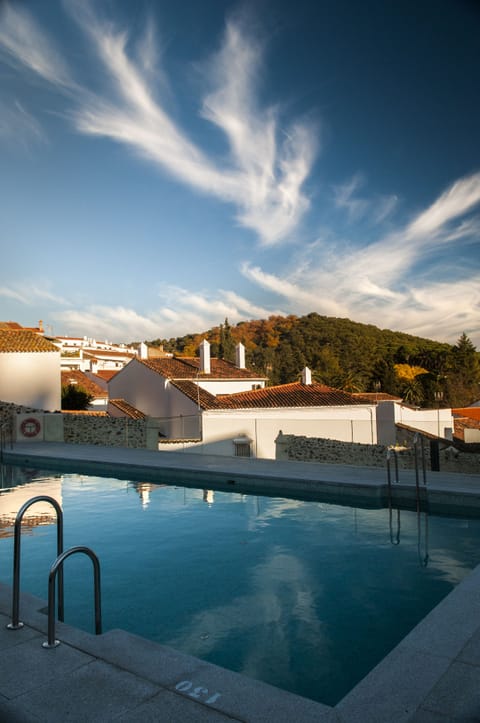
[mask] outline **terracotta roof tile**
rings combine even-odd
[[[460,411],[455,409],[454,420],[454,437],[461,440],[461,441],[465,441],[465,429],[480,429],[480,419],[476,419],[472,417],[462,416],[458,416],[456,412]]]
[[[452,409],[452,414],[462,417],[468,417],[471,419],[480,421],[480,407],[472,407],[460,408]]]
[[[146,415],[142,412],[131,405],[124,399],[110,399],[109,403],[118,409],[127,417],[134,419],[145,419]]]
[[[108,392],[89,378],[83,372],[75,370],[61,371],[61,382],[63,387],[72,384],[81,387],[95,398],[100,398],[104,399],[108,398]]]
[[[365,400],[359,399],[348,393],[319,384],[305,385],[299,382],[243,392],[214,396],[200,387],[194,382],[187,380],[174,380],[170,383],[194,402],[199,403],[203,410],[216,409],[275,408],[357,405],[366,404]]]
[[[321,384],[306,385],[299,382],[287,384],[239,393],[218,396],[217,401],[222,408],[237,409],[248,408],[299,407],[336,406],[365,404],[366,402],[344,391],[331,388]]]
[[[140,359],[139,361],[147,366],[154,371],[169,379],[189,379],[194,380],[199,376],[203,379],[250,379],[254,380],[265,379],[257,374],[248,369],[240,369],[233,364],[224,360],[215,358],[211,358],[210,363],[211,374],[200,373],[200,359],[196,357],[174,357],[170,358]]]
[[[205,390],[195,383],[189,380],[172,380],[171,385],[178,389],[191,400],[200,405],[201,410],[222,408],[217,397]]]
[[[10,330],[0,329],[0,353],[11,353],[56,352],[60,354],[59,349],[53,344],[42,336],[32,331],[22,329],[18,330]]]
[[[98,370],[95,374],[95,375],[108,382],[111,378],[117,374],[119,370]]]

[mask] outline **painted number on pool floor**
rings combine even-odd
[[[204,703],[209,704],[213,704],[221,697],[220,693],[216,692],[209,696],[209,691],[206,687],[198,686],[194,687],[194,683],[187,680],[179,682],[175,687],[175,690],[185,693],[192,698],[200,700]]]

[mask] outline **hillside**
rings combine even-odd
[[[458,407],[480,399],[480,356],[466,336],[462,335],[455,346],[344,319],[310,314],[303,316],[272,316],[267,319],[245,321],[232,326],[227,322],[202,333],[169,339],[158,339],[148,342],[180,355],[195,356],[200,342],[205,337],[211,344],[212,355],[234,361],[236,343],[240,341],[246,346],[247,365],[269,378],[269,384],[280,384],[298,380],[304,365],[311,368],[314,380],[350,391],[371,391],[380,390],[394,394],[402,394],[407,401],[424,406],[431,406],[440,402]],[[415,368],[410,375],[405,374],[405,365]]]

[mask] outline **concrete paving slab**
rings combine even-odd
[[[132,711],[121,716],[117,719],[118,723],[160,723],[204,723],[224,723],[241,720],[239,718],[228,716],[214,710],[208,706],[204,706],[167,691],[162,691],[149,701],[139,706]]]
[[[449,720],[476,723],[480,720],[480,671],[479,667],[458,662],[454,662],[445,674],[434,687],[421,706],[421,711],[427,711],[438,716],[447,716]]]
[[[2,651],[0,658],[0,694],[10,699],[37,687],[47,685],[52,680],[70,671],[74,671],[92,662],[93,657],[63,644],[57,648],[49,649],[43,648],[39,638],[35,637],[19,644]],[[18,633],[12,632],[12,636]]]
[[[180,692],[186,697],[198,696],[199,700],[211,701],[210,706],[223,713],[247,721],[285,723],[290,723],[294,720],[303,722],[336,721],[338,717],[332,708],[282,690],[261,682],[211,664],[203,663],[191,680],[179,681],[174,688],[176,692]]]
[[[203,664],[199,659],[122,630],[111,630],[100,636],[88,635],[79,630],[71,629],[68,636],[69,644],[78,646],[83,650],[116,666],[141,676],[153,683],[160,684],[165,687],[173,687],[180,681],[194,677]]]
[[[402,723],[408,721],[421,705],[436,683],[447,671],[450,663],[450,659],[419,652],[413,654],[409,647],[400,645],[396,648],[353,689],[336,707],[343,722],[364,721],[370,723],[384,723],[389,722]]]
[[[75,723],[105,723],[114,719],[154,696],[158,691],[157,687],[144,680],[124,671],[120,671],[103,661],[94,661],[69,673],[65,672],[51,677],[48,682],[21,696],[16,702],[26,714],[34,713],[39,710],[44,711],[44,723],[70,722]]]

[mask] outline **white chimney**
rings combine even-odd
[[[302,371],[302,384],[307,385],[311,385],[312,383],[311,371],[308,367],[304,367]]]
[[[138,347],[138,354],[141,360],[142,359],[148,359],[148,348],[147,344],[144,343],[146,342],[141,342]]]
[[[245,369],[245,349],[244,345],[240,342],[236,345],[236,367],[240,369]]]
[[[205,338],[201,343],[199,347],[200,351],[200,371],[206,374],[210,374],[210,344]]]

